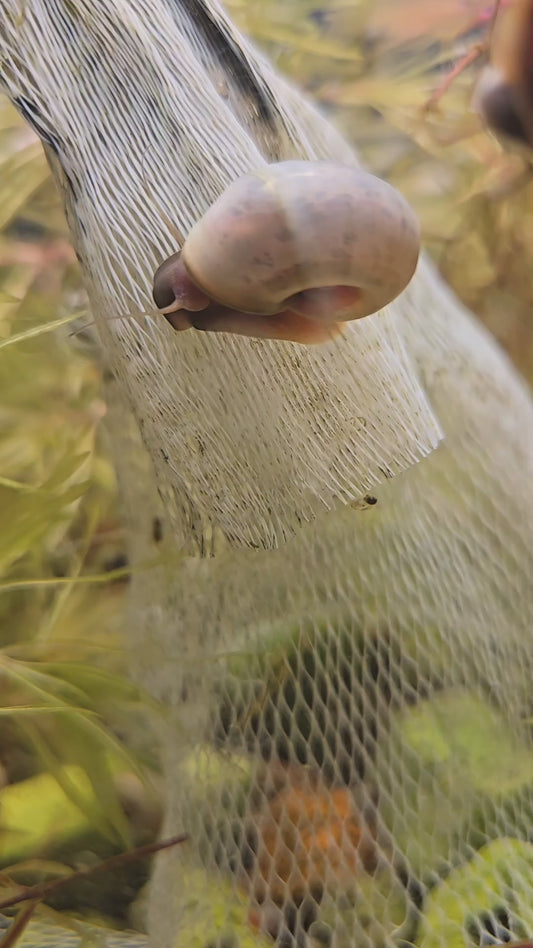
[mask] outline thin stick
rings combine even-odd
[[[496,22],[502,1],[503,0],[494,0],[494,2],[486,37],[478,43],[473,46],[459,60],[433,92],[423,108],[424,112],[430,111],[436,107],[447,92],[457,77],[485,53],[490,47]]]
[[[476,61],[486,51],[488,44],[486,39],[471,48],[456,64],[450,71],[446,77],[434,91],[428,100],[424,107],[424,111],[429,111],[435,108],[461,73]]]
[[[10,926],[8,931],[2,939],[0,943],[1,948],[12,948],[16,943],[29,922],[38,903],[37,901],[34,901],[23,908],[19,913]]]
[[[120,320],[134,320],[143,317],[149,317],[161,315],[161,311],[155,308],[152,310],[146,310],[148,311],[120,314],[115,316],[107,317],[106,320],[108,322]],[[96,321],[94,319],[73,330],[68,334],[70,338],[79,334],[96,325]]]
[[[186,842],[189,838],[188,834],[181,834],[163,841],[147,844],[125,853],[121,853],[100,862],[88,868],[75,871],[67,877],[54,880],[29,887],[25,887],[23,892],[4,900],[0,901],[0,911],[26,901],[40,901],[44,899],[50,894],[65,887],[72,882],[87,878],[97,873],[107,871],[140,859],[158,852]],[[4,948],[4,941],[1,946]]]

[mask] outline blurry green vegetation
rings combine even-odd
[[[446,864],[451,852],[458,858],[467,858],[470,852],[481,847],[490,839],[501,834],[529,838],[533,815],[533,759],[530,745],[513,730],[489,701],[481,699],[465,688],[453,687],[436,693],[400,713],[392,722],[391,741],[394,757],[402,762],[391,784],[389,759],[378,762],[378,783],[384,789],[383,816],[388,825],[394,828],[394,836],[402,852],[416,874],[431,886],[436,873],[446,872]],[[398,823],[395,800],[399,792],[404,802],[402,824]]]
[[[494,944],[526,940],[533,926],[533,906],[530,898],[533,885],[533,846],[529,843],[503,838],[484,846],[471,861],[453,871],[429,896],[422,920],[420,934],[420,948],[437,948],[443,944],[450,948],[464,948],[466,934],[472,942],[479,944],[485,933],[487,939],[480,944]]]
[[[0,104],[0,383],[2,394],[0,413],[0,788],[0,857],[4,886],[9,879],[28,884],[75,864],[111,854],[152,838],[158,826],[157,792],[149,781],[157,766],[153,707],[128,679],[122,640],[123,607],[127,578],[123,531],[116,509],[116,488],[113,470],[101,444],[99,426],[105,413],[98,360],[71,338],[72,319],[84,320],[86,301],[60,204],[39,143],[5,101]],[[60,905],[91,906],[120,915],[146,878],[146,863],[115,880],[65,893]]]
[[[186,940],[187,948],[206,948],[218,946],[232,948],[267,948],[273,944],[271,939],[262,935],[249,924],[248,909],[248,900],[246,895],[237,893],[234,887],[214,879],[208,875],[191,867],[188,871],[182,873],[183,885],[176,895],[182,913],[190,913],[192,921],[185,927],[180,944]]]

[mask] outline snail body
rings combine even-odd
[[[419,228],[415,215],[403,197],[389,184],[359,169],[331,162],[290,161],[267,166],[233,182],[192,228],[181,251],[162,263],[154,278],[154,300],[177,329],[193,327],[311,343],[323,341],[342,331],[344,323],[376,312],[401,293],[414,273],[419,253]]]
[[[487,126],[503,143],[533,149],[533,0],[514,0],[500,10],[494,28],[490,46],[489,64],[483,71],[474,96],[474,106],[480,113]]]

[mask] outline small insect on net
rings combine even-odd
[[[159,859],[152,886],[150,928],[154,946],[241,946],[375,945],[465,946],[533,938],[532,560],[532,403],[527,389],[489,335],[458,303],[424,258],[410,287],[387,311],[353,323],[343,336],[317,347],[191,331],[176,333],[152,307],[153,272],[231,180],[268,162],[294,158],[357,161],[347,144],[238,34],[216,3],[186,0],[0,0],[2,85],[42,138],[63,195],[108,370],[108,422],[134,564],[153,554],[153,520],[164,526],[161,566],[133,575],[128,628],[138,675],[171,708],[172,726],[166,750],[168,789],[165,832],[188,831],[189,843]]]

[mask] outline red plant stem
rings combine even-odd
[[[188,834],[181,834],[163,841],[148,844],[127,852],[115,855],[88,868],[75,871],[67,877],[58,879],[24,888],[22,892],[4,900],[0,901],[0,911],[25,901],[38,901],[42,900],[52,893],[75,881],[87,878],[97,873],[110,870],[180,844],[188,840]]]
[[[37,905],[37,901],[33,901],[22,909],[10,926],[7,932],[0,942],[1,948],[12,948],[16,943],[30,920]]]
[[[461,58],[451,70],[431,95],[424,107],[424,111],[429,111],[437,106],[440,101],[460,74],[471,65],[489,49],[496,20],[501,6],[506,5],[504,0],[494,0],[494,2],[489,19],[488,36],[480,42],[471,47]]]

